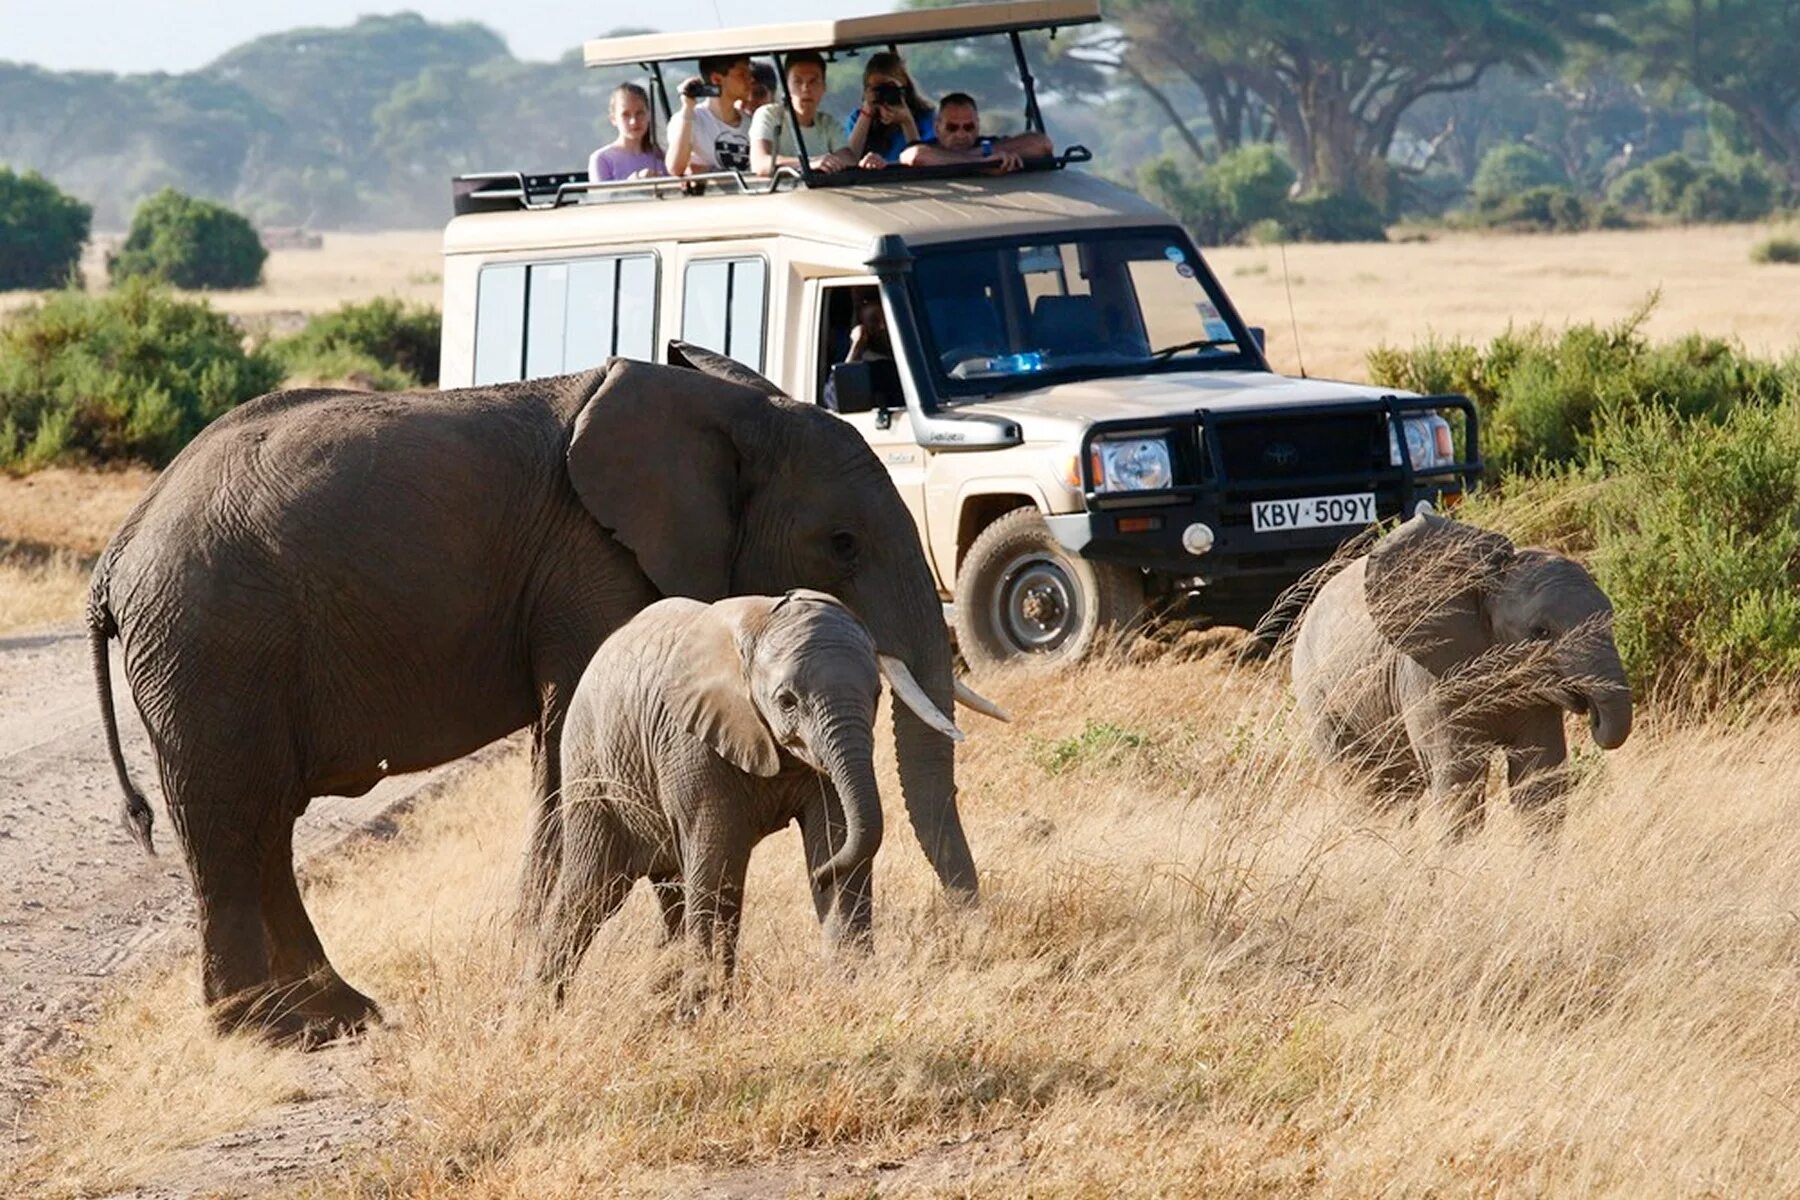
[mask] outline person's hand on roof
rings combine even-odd
[[[856,165],[866,169],[878,170],[886,168],[889,164],[883,156],[873,153],[865,153]]]
[[[990,157],[996,164],[996,168],[999,173],[1008,173],[1020,170],[1023,166],[1023,160],[1020,155],[1009,150],[996,150]]]

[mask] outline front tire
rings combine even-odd
[[[962,656],[976,672],[1012,663],[1062,665],[1076,662],[1136,624],[1143,616],[1145,596],[1142,571],[1082,558],[1063,548],[1054,538],[1039,511],[1023,507],[1000,517],[979,534],[961,562],[955,587],[955,627]]]

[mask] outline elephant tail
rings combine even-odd
[[[117,623],[101,598],[91,597],[88,621],[90,646],[108,751],[118,781],[124,794],[123,821],[128,831],[148,855],[155,855],[152,832],[155,815],[143,794],[132,784],[122,752],[112,692],[108,640],[118,633]]]

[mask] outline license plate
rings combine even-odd
[[[1374,494],[1370,493],[1260,501],[1252,503],[1253,530],[1258,533],[1335,526],[1372,524],[1376,519]]]

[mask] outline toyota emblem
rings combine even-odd
[[[1297,464],[1299,457],[1298,450],[1292,444],[1284,442],[1275,442],[1267,445],[1263,453],[1263,459],[1269,465],[1279,470],[1290,469]]]

